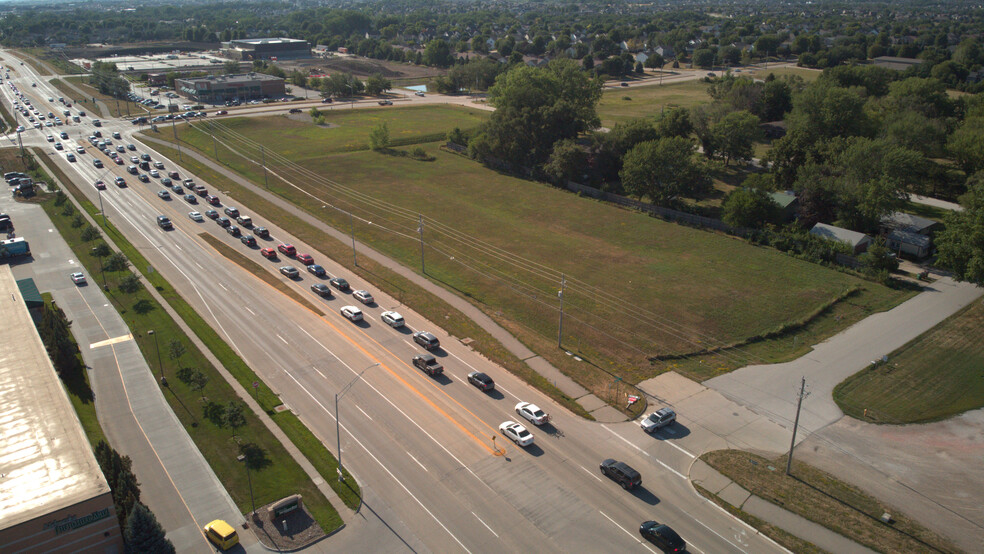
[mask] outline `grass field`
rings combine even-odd
[[[338,228],[348,228],[347,215],[321,207],[330,204],[355,213],[357,237],[412,267],[420,267],[416,214],[424,214],[427,240],[427,275],[469,297],[530,344],[556,336],[558,313],[556,298],[562,272],[569,279],[565,299],[565,346],[599,369],[600,380],[610,382],[614,373],[633,383],[663,370],[652,366],[646,357],[673,352],[694,352],[719,343],[732,343],[804,317],[856,287],[863,302],[884,304],[883,297],[902,299],[890,289],[727,237],[680,226],[489,170],[470,160],[429,147],[437,161],[425,162],[365,150],[324,155],[324,151],[361,140],[303,143],[305,149],[289,151],[306,169],[328,176],[354,190],[393,204],[387,207],[348,200],[348,193],[327,182],[315,182],[284,165],[273,170],[316,197],[272,179],[271,189]],[[269,145],[267,159],[289,139],[269,121],[253,125],[236,122],[236,132]],[[260,184],[264,182],[256,163],[259,152],[248,152],[249,162],[219,146],[219,160]],[[544,271],[527,272],[492,256],[493,246],[548,266]],[[213,152],[212,137],[200,131],[184,129],[182,139],[210,156]],[[628,298],[645,313],[625,314],[618,298]],[[448,225],[470,238],[459,242],[439,226]],[[217,143],[248,148],[226,133]],[[836,320],[841,327],[856,320]],[[394,118],[402,110],[387,111]]]
[[[776,67],[774,68],[748,69],[744,69],[742,74],[752,76],[757,79],[765,79],[770,73],[780,77],[786,75],[795,75],[803,78],[806,83],[810,83],[818,79],[823,71],[797,67]]]
[[[916,215],[937,221],[942,222],[948,213],[952,211],[944,208],[917,203],[912,201],[908,201],[902,211],[906,213]]]
[[[834,399],[845,413],[856,418],[874,422],[899,424],[924,422],[942,419],[984,406],[984,380],[980,369],[984,366],[984,303],[977,301],[890,355],[888,361],[865,369],[839,384],[834,391]]]
[[[786,456],[772,460],[753,454],[737,450],[720,450],[702,454],[701,459],[753,494],[826,527],[878,552],[908,553],[935,552],[961,552],[958,548],[946,539],[926,528],[894,507],[885,505],[859,489],[807,464],[793,460],[792,477],[785,474]],[[895,521],[891,526],[883,523],[878,519],[885,512],[891,513]]]
[[[685,108],[712,101],[707,92],[708,83],[699,80],[693,80],[677,83],[605,90],[598,105],[597,110],[603,126],[610,128],[616,123],[660,114],[662,110],[680,107]]]

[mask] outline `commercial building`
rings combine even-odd
[[[62,553],[121,553],[124,546],[109,486],[100,469],[81,425],[56,373],[30,315],[25,300],[8,265],[0,266],[0,299],[0,316],[5,322],[4,339],[0,345],[0,396],[3,400],[0,422],[0,550],[6,554],[43,552]]]
[[[310,43],[305,40],[285,38],[258,38],[256,39],[248,39],[234,40],[222,43],[222,51],[225,56],[235,59],[248,60],[257,60],[266,59],[279,60],[312,58]]]
[[[282,78],[256,73],[212,76],[197,78],[175,79],[175,88],[178,93],[198,102],[213,103],[219,103],[235,99],[242,100],[262,99],[268,97],[279,97],[285,95],[285,83]]]

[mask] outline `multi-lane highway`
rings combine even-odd
[[[602,425],[572,416],[514,376],[484,359],[408,308],[355,277],[317,251],[317,245],[300,243],[277,225],[146,146],[128,121],[103,119],[103,137],[117,131],[124,136],[113,144],[135,143],[138,149],[120,156],[146,153],[183,178],[190,177],[271,231],[271,238],[250,249],[211,220],[193,221],[186,214],[212,208],[202,203],[190,205],[173,193],[170,202],[157,197],[161,182],[142,183],[125,171],[130,162],[117,166],[85,140],[95,130],[88,116],[79,124],[21,132],[25,145],[40,146],[125,235],[183,296],[333,451],[335,443],[334,395],[362,374],[340,401],[342,462],[365,490],[366,504],[345,530],[329,539],[325,548],[382,552],[407,551],[465,552],[538,550],[575,552],[658,551],[639,537],[639,524],[647,519],[667,523],[687,541],[690,552],[769,552],[781,549],[697,494],[686,476],[695,457],[666,434],[649,437],[635,424]],[[364,307],[348,294],[336,290],[330,299],[312,294],[310,285],[328,281],[306,272],[303,265],[282,255],[277,262],[260,257],[259,249],[283,243],[293,243],[299,252],[308,253],[331,274],[347,278],[354,289],[369,289],[377,302]],[[60,93],[27,65],[17,65],[2,87],[2,101],[9,110],[15,85],[43,113],[61,113]],[[323,317],[297,303],[222,256],[201,237],[208,233],[253,259],[324,311]],[[502,421],[519,419],[513,408],[520,401],[534,402],[553,415],[551,423],[539,428],[526,424],[536,437],[532,447],[517,447],[497,431]],[[444,375],[434,379],[413,366],[410,358],[425,351],[411,340],[411,331],[432,330],[442,342],[435,354],[444,367]],[[607,457],[624,461],[642,473],[642,487],[629,492],[599,473],[599,463]],[[483,393],[466,381],[467,373],[478,370],[490,375],[497,383],[493,393]],[[407,327],[395,330],[379,319],[381,311],[395,309],[406,318]],[[353,304],[362,307],[366,320],[355,325],[340,315],[339,307]],[[64,152],[57,152],[44,136],[67,131]],[[302,271],[295,281],[279,275],[278,267],[291,264]],[[155,223],[158,215],[168,215],[175,227],[166,232]],[[80,145],[84,150],[72,164],[65,157]],[[2,52],[4,66],[16,64],[10,52]],[[112,185],[118,175],[127,180],[126,189]],[[98,179],[108,184],[101,193],[92,184]],[[96,157],[105,168],[94,167]]]

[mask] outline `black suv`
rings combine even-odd
[[[486,392],[490,391],[494,389],[494,380],[487,375],[481,372],[470,372],[467,377],[469,383]]]
[[[635,470],[626,464],[612,459],[606,459],[600,465],[601,472],[608,477],[617,482],[625,489],[628,490],[641,485],[641,475]]]
[[[168,230],[172,228],[172,224],[168,217],[160,214],[157,218],[157,223],[159,227],[165,230]]]
[[[640,535],[658,547],[665,552],[683,552],[686,548],[686,543],[675,531],[665,524],[660,524],[655,521],[644,521],[640,527]]]

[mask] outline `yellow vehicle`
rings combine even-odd
[[[213,543],[222,550],[226,550],[239,543],[238,535],[236,531],[233,527],[223,520],[214,520],[204,526],[203,531],[206,537]]]

